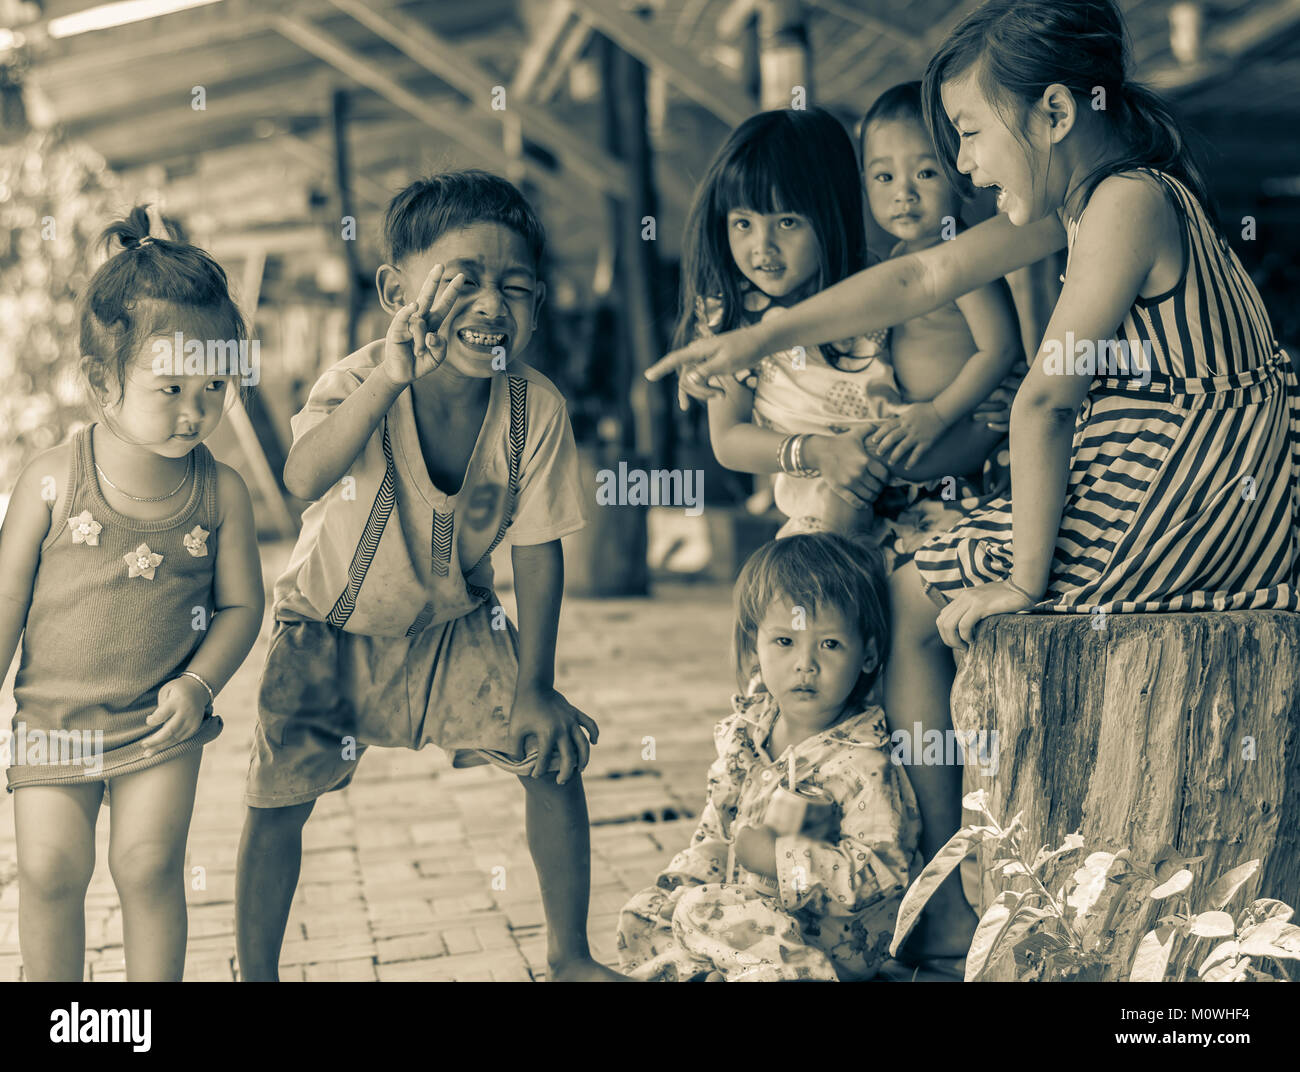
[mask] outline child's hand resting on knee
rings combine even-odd
[[[556,780],[561,785],[585,768],[591,755],[587,735],[593,744],[597,741],[599,731],[594,719],[572,706],[556,689],[528,688],[516,692],[509,720],[515,754],[522,753],[530,737],[535,742],[537,753],[531,776],[537,778],[549,773],[552,752],[557,753],[560,764]]]

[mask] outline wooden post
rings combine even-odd
[[[1194,872],[1201,889],[1232,867],[1259,857],[1263,866],[1229,908],[1236,910],[1256,897],[1275,897],[1295,906],[1300,892],[1300,615],[1276,610],[1108,616],[1103,620],[1072,615],[1004,615],[985,620],[962,662],[952,693],[952,720],[957,731],[996,731],[979,763],[971,759],[965,769],[966,790],[986,789],[992,814],[1003,824],[1022,811],[1029,851],[1060,845],[1067,833],[1081,831],[1084,851],[1060,858],[1042,881],[1056,892],[1088,852],[1129,848],[1138,859],[1150,859],[1167,843],[1187,857],[1206,855]],[[1149,881],[1124,892],[1113,886],[1093,911],[1109,911],[1106,898],[1118,896],[1112,945],[1102,973],[1105,980],[1127,979],[1138,943],[1170,906],[1148,899]],[[988,909],[1004,879],[992,867],[995,849],[983,847],[979,912]]]
[[[351,182],[351,173],[347,144],[348,93],[343,90],[335,90],[332,100],[332,118],[336,188],[341,218],[338,224],[342,236],[342,219],[350,218],[353,222],[353,239],[341,238],[344,258],[348,267],[346,349],[349,354],[357,349],[358,326],[363,300],[361,289],[361,266],[356,244],[356,218]]]
[[[765,110],[792,108],[805,108],[812,103],[812,77],[807,34],[802,3],[798,0],[763,0],[759,5],[759,29],[761,108]]]

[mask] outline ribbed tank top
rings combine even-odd
[[[159,729],[144,722],[157,706],[158,689],[185,669],[205,635],[213,614],[217,505],[217,470],[211,452],[202,444],[195,446],[193,473],[183,507],[160,520],[140,520],[121,515],[108,504],[96,479],[91,425],[75,435],[66,496],[42,544],[14,688],[16,707],[7,787],[91,782],[157,765],[201,746],[221,733],[222,720],[209,712],[194,735],[146,758],[140,742]],[[59,762],[53,740],[69,742],[72,733],[89,746],[102,730],[102,768],[93,770],[84,762]],[[65,760],[71,744],[60,745]]]

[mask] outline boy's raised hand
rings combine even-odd
[[[458,296],[464,277],[459,273],[449,281],[443,283],[444,265],[436,264],[426,278],[416,301],[405,304],[396,312],[386,335],[383,366],[387,375],[397,387],[404,387],[437,369],[446,356],[447,341],[438,331]]]

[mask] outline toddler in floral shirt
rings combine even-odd
[[[884,711],[869,700],[890,646],[889,604],[880,554],[831,533],[799,534],[764,545],[744,565],[736,587],[735,653],[739,680],[749,686],[714,732],[718,756],[709,771],[707,799],[690,845],[674,857],[652,886],[635,894],[621,912],[618,941],[621,968],[639,980],[748,981],[866,979],[875,974],[884,960],[903,891],[915,869],[920,820],[909,781],[891,760]],[[803,823],[788,811],[795,795],[808,803]]]

